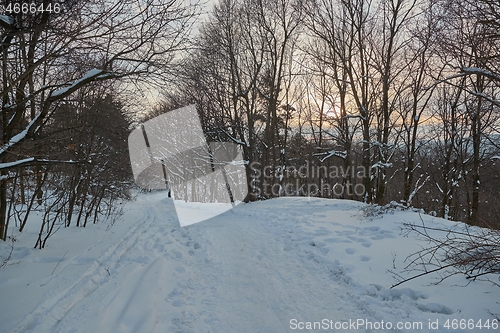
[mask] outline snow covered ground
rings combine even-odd
[[[390,271],[402,272],[406,257],[427,244],[413,236],[401,236],[401,222],[420,222],[419,214],[409,211],[396,211],[378,218],[367,218],[363,213],[364,204],[351,201],[299,198],[282,198],[242,205],[210,220],[181,228],[176,218],[173,204],[164,193],[140,194],[135,201],[125,204],[125,215],[113,225],[103,223],[83,228],[72,227],[59,230],[48,242],[45,250],[33,250],[38,224],[33,223],[21,234],[13,233],[16,239],[11,259],[0,271],[0,332],[100,332],[239,332],[486,332],[500,331],[491,325],[500,312],[500,288],[482,280],[469,283],[463,276],[454,276],[435,286],[436,276],[427,276],[390,289],[396,281]],[[459,326],[461,320],[472,320],[474,327],[453,329],[453,323]],[[428,225],[448,222],[429,216],[422,216]],[[8,256],[9,242],[0,244],[0,257]],[[491,324],[489,329],[476,326],[479,321]]]

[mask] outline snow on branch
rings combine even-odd
[[[347,155],[347,151],[343,151],[331,150],[325,153],[313,154],[316,156],[323,155],[327,155],[322,158],[320,158],[320,162],[323,162],[329,158],[334,156],[339,157],[342,159],[346,159]]]
[[[71,82],[67,83],[68,87],[61,88],[51,92],[45,103],[47,107],[54,101],[64,98],[90,82],[98,80],[105,80],[114,77],[112,74],[96,68],[90,70],[81,78]],[[47,111],[42,111],[36,115],[36,117],[28,124],[24,130],[14,136],[5,144],[0,149],[0,155],[4,154],[7,150],[26,138],[28,134],[34,128],[36,128],[39,122],[45,115]]]
[[[60,160],[36,159],[38,158],[33,157],[28,158],[12,162],[0,163],[0,170],[6,170],[21,167],[37,165],[61,164],[74,164],[87,163],[87,161]]]
[[[475,67],[461,67],[459,73],[437,80],[431,85],[424,88],[424,90],[429,90],[434,88],[441,83],[448,82],[454,79],[461,78],[470,75],[482,75],[496,81],[500,81],[500,75],[487,70]]]
[[[413,199],[421,188],[429,181],[430,177],[431,176],[427,176],[420,184],[421,179],[422,181],[422,174],[417,181],[414,189],[410,195],[407,201],[407,206],[411,206],[412,202]]]
[[[54,100],[66,97],[84,85],[92,81],[107,79],[113,77],[113,74],[104,71],[95,68],[90,70],[81,78],[71,82],[67,83],[68,86],[63,88],[58,89],[50,93],[48,100]]]
[[[26,163],[30,163],[34,161],[35,160],[34,157],[30,157],[32,158],[28,158],[20,160],[14,162],[4,163],[0,163],[0,169],[2,170],[14,168],[22,165]]]
[[[24,139],[27,135],[30,130],[34,125],[37,121],[41,114],[40,112],[26,127],[24,130],[14,136],[5,144],[0,148],[0,155],[4,154],[7,150],[15,145]]]
[[[37,130],[40,122],[46,115],[48,111],[48,108],[52,102],[65,97],[71,94],[82,87],[86,84],[93,81],[110,79],[114,77],[114,74],[103,71],[103,70],[94,68],[89,71],[80,79],[67,83],[70,86],[53,91],[49,96],[45,102],[46,104],[45,110],[37,114],[35,118],[19,133],[15,135],[5,144],[0,149],[0,155],[3,155],[7,150],[26,138],[27,134],[32,134],[34,130]]]
[[[469,75],[475,74],[476,75],[482,75],[490,78],[497,81],[500,81],[500,75],[496,74],[486,70],[480,68],[470,67],[462,67],[461,70],[462,73]]]
[[[222,129],[223,133],[236,144],[249,147],[250,146],[246,143],[230,135],[226,130]]]
[[[371,166],[371,169],[381,169],[390,168],[394,165],[391,163],[384,163],[380,161],[378,162],[377,162]]]
[[[38,128],[39,122],[45,117],[51,103],[57,100],[64,98],[90,82],[99,80],[103,80],[115,77],[114,74],[97,69],[92,69],[86,73],[83,77],[74,81],[67,83],[68,87],[61,88],[51,92],[45,103],[45,108],[39,113],[36,116],[21,132],[15,135],[6,143],[0,147],[0,155],[3,155],[9,149],[23,140],[31,133]]]
[[[468,91],[468,92],[477,97],[479,97],[483,98],[496,105],[496,106],[500,106],[500,101],[492,98],[486,94],[473,91]]]
[[[0,15],[0,26],[4,27],[5,28],[10,28],[14,23],[14,18],[13,18],[9,16],[4,15]]]

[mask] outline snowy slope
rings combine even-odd
[[[421,220],[416,212],[399,211],[374,219],[364,217],[361,203],[349,201],[299,198],[283,198],[243,205],[210,220],[183,228],[179,227],[172,202],[162,193],[139,195],[136,201],[126,204],[124,217],[112,226],[104,224],[93,225],[86,229],[68,228],[59,230],[48,243],[48,249],[32,250],[37,225],[31,223],[33,229],[17,236],[11,260],[0,271],[0,332],[257,332],[477,332],[500,331],[492,329],[447,329],[442,325],[463,319],[486,322],[495,318],[491,313],[500,313],[500,289],[487,282],[476,281],[465,287],[467,281],[461,276],[455,276],[436,286],[431,276],[414,280],[394,289],[389,289],[395,281],[389,270],[402,271],[405,257],[426,244],[416,238],[400,236],[401,223]],[[424,215],[427,224],[447,222]],[[5,256],[9,250],[8,242],[0,246],[0,255]],[[438,321],[440,329],[430,329],[429,324]],[[408,329],[396,329],[397,325],[407,325]]]

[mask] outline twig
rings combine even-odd
[[[403,283],[428,274],[439,272],[444,270],[445,272],[438,283],[456,274],[463,274],[469,281],[473,281],[482,276],[492,274],[496,274],[500,273],[500,232],[493,230],[487,230],[481,229],[474,232],[467,226],[463,229],[452,228],[448,227],[433,227],[427,226],[420,215],[421,225],[405,223],[406,235],[413,232],[430,243],[430,245],[408,256],[404,261],[408,263],[404,269],[406,272],[422,270],[419,274],[413,276],[402,280],[390,287],[393,288]],[[431,231],[445,233],[444,237],[438,237],[430,234]],[[447,271],[448,268],[453,270]]]
[[[15,239],[13,238],[15,237],[11,236],[11,243],[10,247],[11,247],[9,254],[6,259],[5,258],[0,266],[0,268],[1,268],[6,265],[11,258],[13,252]]]
[[[397,286],[414,279],[428,274],[436,272],[449,267],[451,267],[455,264],[452,264],[454,263],[443,266],[442,266],[432,270],[426,271],[422,273],[411,277],[397,283],[391,286],[390,289],[391,289]]]
[[[67,250],[63,256],[59,261],[52,272],[51,275],[51,277],[60,263],[62,261],[69,250]]]

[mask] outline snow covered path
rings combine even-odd
[[[397,263],[392,255],[404,242],[408,252],[412,247],[382,220],[360,223],[360,216],[355,216],[362,204],[355,202],[297,198],[287,198],[244,205],[208,221],[182,228],[178,224],[172,202],[161,193],[139,196],[126,214],[128,221],[123,222],[127,229],[111,238],[107,238],[64,260],[58,274],[46,277],[37,282],[39,289],[48,286],[29,314],[4,332],[98,332],[102,333],[151,332],[291,332],[301,321],[306,332],[315,332],[321,329],[305,329],[308,322],[320,322],[324,319],[345,323],[361,319],[375,323],[386,322],[407,324],[422,323],[422,332],[428,331],[428,320],[439,320],[441,326],[447,319],[479,314],[463,312],[455,302],[444,304],[438,301],[449,301],[447,292],[433,299],[439,289],[431,290],[432,294],[408,288],[387,289],[393,281],[386,271]],[[371,329],[363,325],[352,332],[415,332],[417,329]],[[494,304],[495,295],[490,296],[485,305]],[[485,319],[489,314],[483,309],[478,309]],[[472,296],[478,290],[470,290]]]

